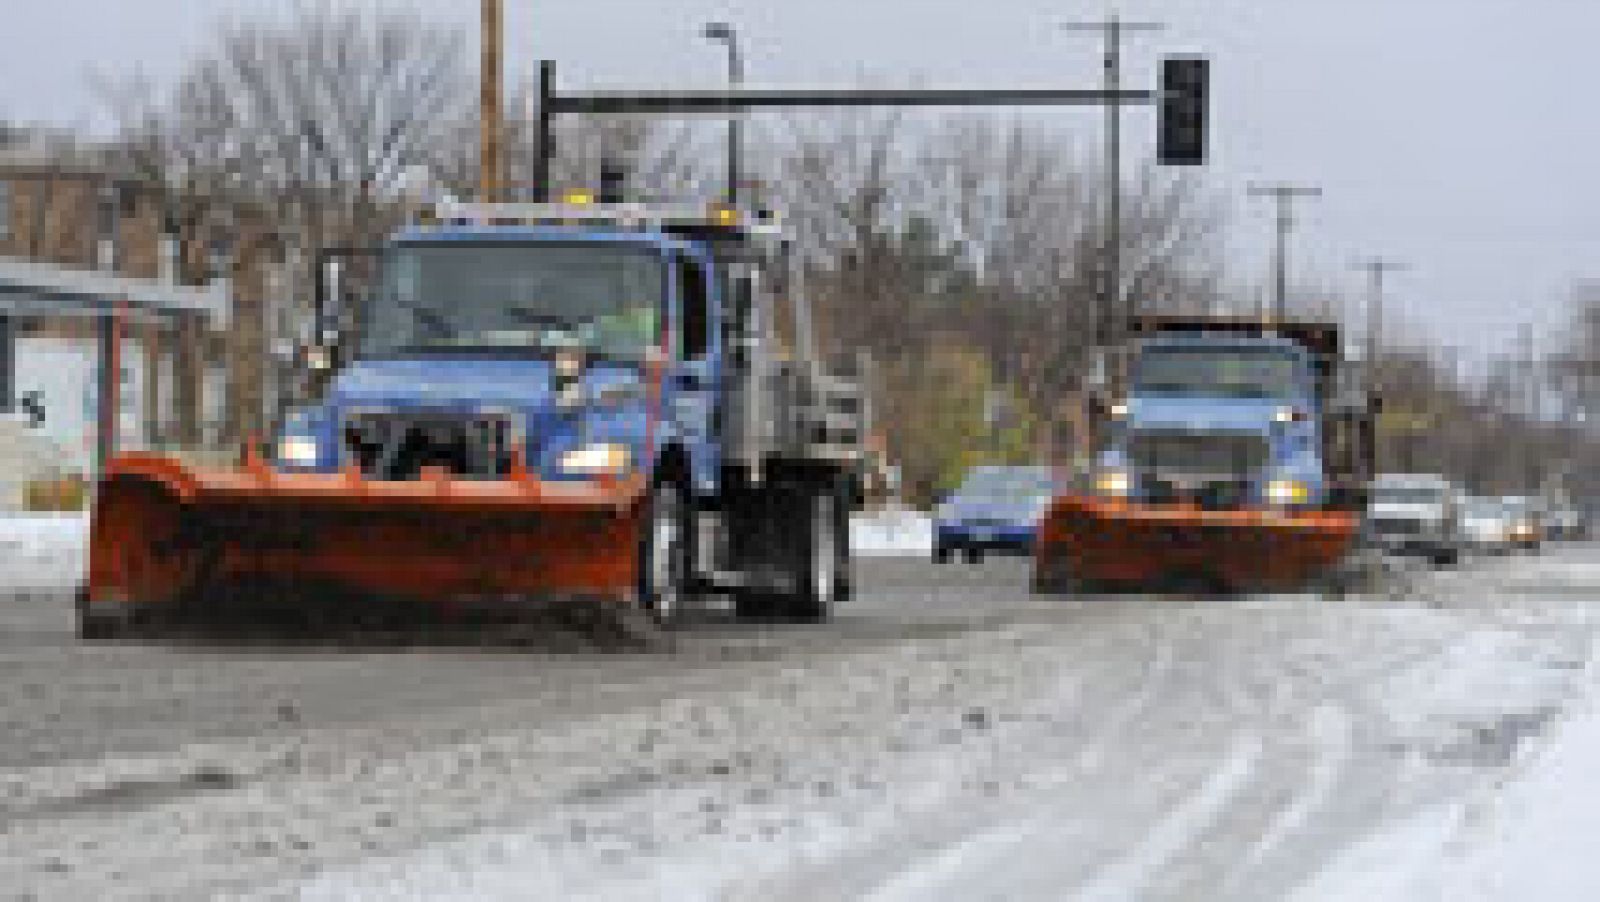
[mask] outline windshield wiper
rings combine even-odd
[[[1277,396],[1277,393],[1269,389],[1258,386],[1228,386],[1226,392],[1232,396],[1253,399],[1269,399]]]
[[[533,325],[549,326],[563,329],[570,332],[574,332],[583,325],[585,321],[559,315],[546,313],[523,307],[512,306],[505,308],[507,314],[522,323]]]
[[[401,302],[403,306],[411,311],[415,319],[421,322],[441,338],[454,338],[457,334],[457,330],[445,314],[438,310],[419,303],[411,303]]]

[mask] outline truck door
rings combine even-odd
[[[672,372],[668,397],[668,414],[689,455],[693,482],[697,491],[707,493],[715,491],[721,463],[716,424],[719,420],[720,390],[720,345],[713,283],[706,260],[684,252],[675,252],[672,258],[675,325]]]

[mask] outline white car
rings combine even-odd
[[[1446,478],[1432,474],[1382,474],[1372,481],[1368,511],[1368,534],[1377,546],[1391,553],[1425,556],[1438,567],[1455,563],[1465,542],[1459,492]]]

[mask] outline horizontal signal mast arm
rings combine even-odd
[[[1138,90],[1039,89],[749,89],[639,92],[605,91],[576,94],[554,94],[549,98],[551,113],[727,112],[731,110],[801,107],[1032,105],[1134,105],[1154,103],[1159,92]]]

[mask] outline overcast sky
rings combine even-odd
[[[1559,328],[1566,287],[1574,277],[1600,277],[1600,172],[1592,161],[1600,126],[1591,97],[1600,4],[1591,0],[1127,0],[1118,6],[1126,18],[1163,21],[1167,30],[1129,43],[1129,84],[1153,86],[1160,54],[1201,51],[1213,58],[1213,159],[1205,175],[1220,196],[1233,198],[1234,263],[1240,273],[1266,280],[1271,233],[1271,209],[1243,193],[1251,179],[1305,179],[1322,186],[1324,197],[1304,204],[1295,269],[1305,276],[1362,285],[1349,265],[1364,254],[1383,253],[1406,259],[1412,270],[1391,277],[1391,307],[1437,339],[1481,356],[1512,336],[1517,323],[1531,320],[1542,335]],[[696,36],[703,21],[725,18],[739,27],[752,82],[847,85],[865,76],[883,84],[1092,86],[1099,75],[1099,39],[1054,29],[1061,19],[1101,17],[1108,3],[1064,0],[506,0],[509,78],[526,78],[541,56],[560,60],[564,85],[715,85],[722,73],[722,53]],[[0,54],[0,114],[24,121],[92,126],[99,110],[88,74],[142,69],[158,83],[170,78],[220,15],[284,7],[284,0],[15,0],[0,17],[8,40]],[[445,22],[476,29],[477,0],[418,0],[405,4]],[[1098,146],[1101,116],[1092,110],[1048,111],[1089,147]],[[1155,121],[1148,110],[1127,113],[1130,162],[1147,153]]]

